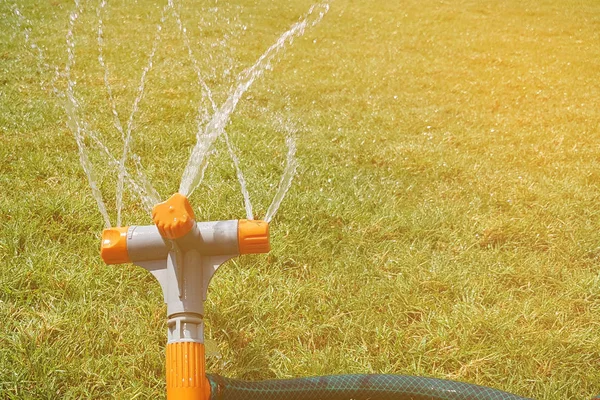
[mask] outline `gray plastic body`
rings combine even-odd
[[[187,235],[177,240],[179,247],[186,250],[193,249],[206,256],[229,255],[239,255],[238,236],[238,219],[212,222],[200,222],[196,224],[197,228],[193,230]],[[165,258],[172,247],[172,242],[163,239],[155,225],[146,226],[130,226],[127,233],[127,249],[130,260],[135,263]]]
[[[135,264],[148,270],[156,277],[162,288],[167,310],[170,343],[186,341],[203,342],[203,324],[202,320],[204,312],[203,304],[206,299],[209,282],[219,266],[231,258],[239,255],[238,234],[238,220],[201,222],[185,236],[176,240],[166,240],[160,234],[156,226],[131,226],[127,233],[127,247],[130,260]]]

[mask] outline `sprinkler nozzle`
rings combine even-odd
[[[162,237],[169,239],[178,239],[184,236],[192,230],[195,225],[195,216],[192,208],[187,198],[183,195],[176,193],[166,201],[158,204],[153,208],[152,215],[153,221],[157,227]]]
[[[127,247],[127,237],[128,227],[105,228],[102,234],[101,251],[101,256],[106,264],[121,264],[130,262]]]
[[[239,220],[238,227],[238,245],[240,254],[247,254],[268,253],[270,250],[269,225],[267,222],[260,220]]]

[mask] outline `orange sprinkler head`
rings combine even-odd
[[[267,222],[259,220],[239,220],[238,229],[238,236],[239,254],[247,254],[266,253],[270,251],[269,226]]]
[[[128,227],[117,227],[113,228],[104,229],[102,236],[101,249],[101,256],[106,264],[121,264],[130,262],[127,247],[127,235]]]
[[[158,204],[153,208],[152,215],[153,220],[159,231],[162,237],[169,239],[177,239],[182,237],[192,230],[195,224],[195,218],[193,210],[187,198],[178,192],[166,201]]]

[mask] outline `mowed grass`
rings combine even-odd
[[[243,98],[228,128],[249,182],[257,219],[263,217],[273,196],[285,159],[284,133],[273,120],[280,119],[296,123],[299,169],[295,182],[271,226],[273,249],[269,255],[240,257],[225,264],[212,281],[206,311],[207,337],[216,342],[222,356],[208,358],[208,372],[249,380],[346,373],[393,373],[445,378],[489,386],[537,399],[584,399],[600,393],[600,3],[595,0],[420,1],[335,1],[323,22],[294,43]],[[72,2],[0,2],[0,397],[4,399],[164,398],[165,309],[159,285],[141,267],[104,265],[98,253],[102,221],[78,158],[77,148],[59,101],[50,90],[51,71],[39,66],[36,50],[26,45],[24,29],[43,50],[46,62],[63,68],[67,57],[65,39]],[[195,137],[195,108],[201,96],[175,20],[169,15],[136,121],[134,151],[140,155],[148,175],[164,198],[175,192]],[[196,55],[219,104],[238,73],[250,64],[312,5],[308,0],[276,3],[265,0],[207,4],[187,1],[178,4]],[[118,110],[126,121],[165,1],[110,2],[105,11],[105,50]],[[96,2],[89,2],[74,28],[76,62],[73,72],[85,117],[119,155],[119,136],[113,128],[96,41]],[[222,140],[204,182],[191,198],[201,219],[244,218],[242,197]],[[114,172],[94,151],[92,158],[114,224]],[[130,192],[126,197],[124,224],[148,224],[150,218]],[[14,3],[29,21],[18,26]]]

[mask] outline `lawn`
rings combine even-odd
[[[216,348],[208,358],[208,372],[249,380],[346,373],[391,373],[435,377],[479,384],[538,399],[586,399],[600,393],[600,8],[598,0],[455,0],[358,1],[334,0],[323,20],[276,57],[270,68],[244,95],[226,128],[247,180],[256,218],[264,218],[286,163],[286,134],[293,133],[297,144],[298,173],[271,227],[271,254],[241,257],[224,264],[211,283],[206,310],[206,336]],[[79,160],[77,145],[62,104],[51,87],[64,91],[67,83],[63,75],[54,81],[53,66],[64,68],[68,61],[67,31],[74,4],[69,1],[3,0],[0,11],[0,399],[164,398],[166,319],[160,286],[149,273],[133,265],[105,266],[99,256],[100,235],[105,225]],[[176,191],[196,136],[198,101],[203,102],[194,67],[199,68],[220,106],[238,76],[311,7],[311,1],[179,1],[174,2],[198,64],[192,63],[172,8],[166,11],[158,45],[134,122],[132,151],[139,155],[144,171],[163,199]],[[104,57],[116,107],[124,123],[128,118],[166,1],[110,2],[102,9]],[[114,127],[97,41],[99,1],[83,2],[73,29],[75,63],[70,68],[81,113],[118,159],[123,139]],[[190,198],[200,220],[245,218],[243,199],[225,141],[218,139],[203,182]],[[115,187],[118,171],[85,139],[112,225],[116,223]],[[149,224],[149,214],[131,190],[124,195],[123,225]]]

